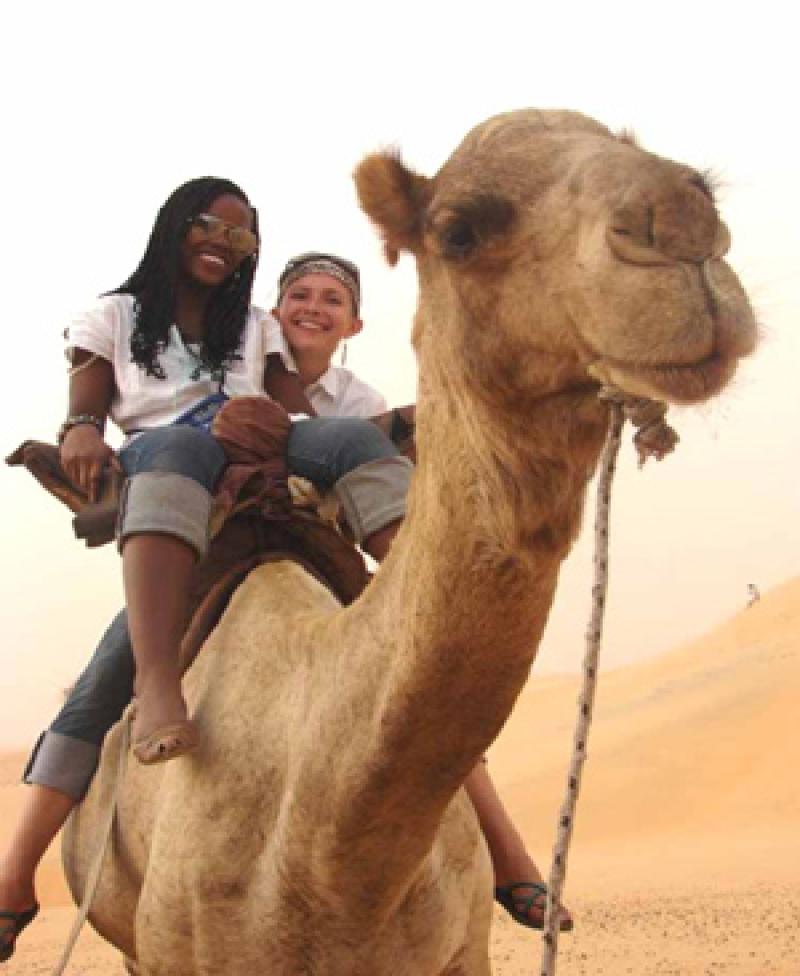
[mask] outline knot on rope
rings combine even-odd
[[[668,407],[664,402],[631,395],[611,386],[603,386],[598,394],[600,398],[621,407],[625,419],[631,422],[637,429],[633,440],[638,456],[639,468],[650,456],[660,460],[673,450],[679,441],[678,433],[664,420]]]

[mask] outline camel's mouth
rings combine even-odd
[[[733,375],[738,360],[714,353],[701,362],[690,365],[644,366],[610,362],[611,369],[619,375],[618,386],[633,393],[641,393],[675,403],[700,403],[720,392]],[[630,389],[633,384],[637,389]]]
[[[700,362],[693,364],[648,365],[625,363],[606,358],[590,367],[590,372],[597,378],[610,383],[628,393],[681,404],[692,404],[704,401],[720,392],[727,384],[735,371],[738,359],[724,356],[719,353],[715,353]]]
[[[731,379],[741,358],[750,354],[756,346],[758,330],[748,304],[735,309],[717,310],[713,320],[713,344],[710,351],[693,362],[673,362],[661,363],[630,358],[618,358],[596,350],[596,358],[588,370],[593,377],[631,394],[687,405],[703,402],[721,392]]]

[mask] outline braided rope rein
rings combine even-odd
[[[660,460],[676,446],[679,437],[665,421],[666,405],[657,401],[630,396],[610,387],[603,387],[598,396],[610,403],[610,426],[598,477],[594,531],[595,542],[591,616],[586,633],[586,646],[583,664],[584,678],[574,736],[573,752],[569,768],[565,794],[559,816],[556,840],[548,884],[544,926],[541,976],[555,976],[560,916],[561,895],[566,875],[566,867],[593,710],[607,586],[609,520],[611,488],[625,420],[630,420],[638,429],[634,437],[640,468],[651,455]]]

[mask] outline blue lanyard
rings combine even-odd
[[[229,398],[225,393],[218,392],[203,399],[173,421],[175,425],[183,424],[209,431],[214,418],[223,405]]]

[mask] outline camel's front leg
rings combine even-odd
[[[490,931],[490,926],[485,919],[485,908],[475,905],[472,914],[472,918],[466,934],[466,941],[450,962],[437,976],[491,976],[491,968],[488,950]]]
[[[473,951],[466,949],[459,956],[440,976],[491,976],[491,970],[489,958],[485,948],[475,946]]]

